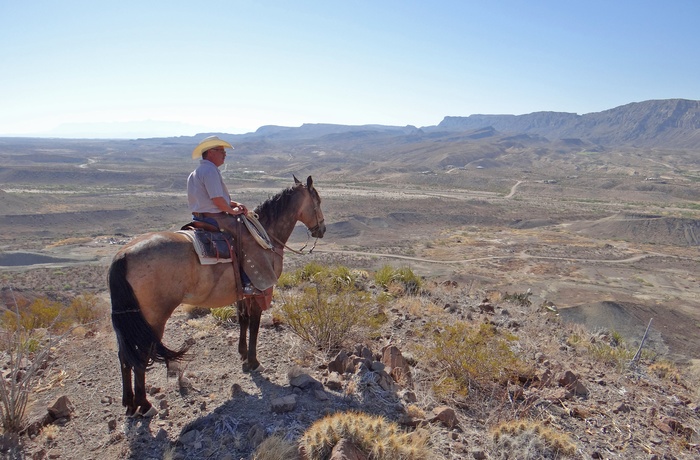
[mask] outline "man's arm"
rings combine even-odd
[[[243,214],[247,213],[247,209],[242,204],[233,202],[229,203],[222,197],[215,197],[211,200],[217,208],[223,212],[233,215]],[[232,207],[231,204],[236,204],[237,206]]]

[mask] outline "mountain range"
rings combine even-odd
[[[581,141],[607,147],[622,146],[645,148],[691,149],[700,147],[700,101],[681,99],[652,100],[628,104],[600,112],[581,115],[563,112],[537,112],[521,115],[490,115],[446,116],[438,125],[418,128],[410,125],[404,127],[377,125],[354,126],[325,124],[305,124],[299,127],[263,126],[253,133],[232,136],[240,140],[265,139],[270,141],[293,140],[304,140],[349,134],[375,137],[379,135],[386,137],[406,136],[410,138],[438,138],[447,133],[464,133],[471,130],[471,137],[489,137],[497,133],[510,135],[521,134],[543,137],[551,141],[577,139]]]

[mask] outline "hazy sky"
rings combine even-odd
[[[596,112],[637,101],[673,98],[700,99],[700,4],[697,0],[445,1],[301,1],[152,1],[0,0],[0,135],[104,136],[110,130],[125,130],[125,125],[106,126],[101,123],[145,122],[139,136],[190,135],[200,132],[246,133],[265,125],[299,126],[303,123],[372,124],[429,126],[438,124],[443,117],[476,114],[523,114],[537,111]]]

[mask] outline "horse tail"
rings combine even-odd
[[[120,357],[124,364],[133,368],[146,368],[154,362],[162,362],[167,364],[171,361],[177,361],[183,358],[189,347],[185,345],[177,351],[171,350],[164,345],[150,326],[146,321],[132,287],[126,278],[127,270],[127,258],[123,255],[114,260],[109,269],[109,285],[112,308],[111,316],[118,343]]]

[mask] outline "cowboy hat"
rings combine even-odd
[[[195,159],[201,157],[202,153],[212,148],[220,146],[226,148],[233,149],[233,146],[229,143],[220,139],[216,136],[209,136],[201,141],[195,148],[192,153],[192,158]]]

